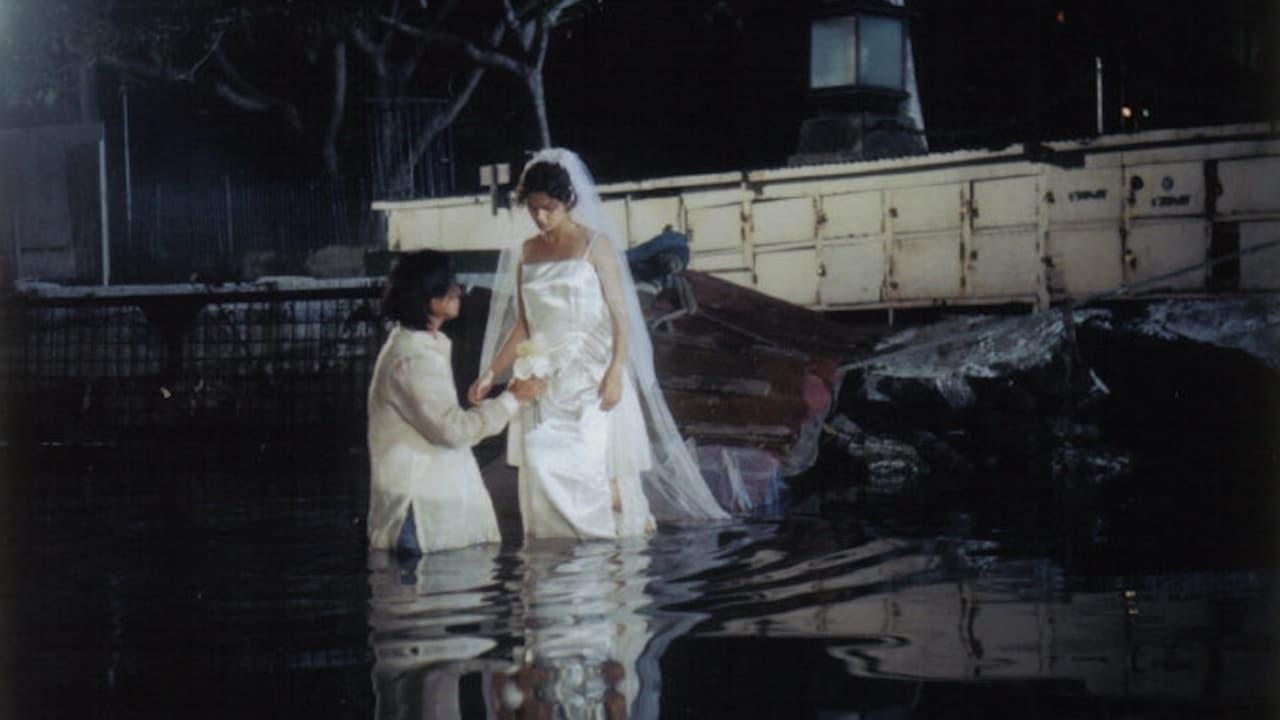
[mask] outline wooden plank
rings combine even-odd
[[[778,425],[741,425],[706,422],[698,422],[685,425],[685,430],[690,434],[705,438],[716,437],[732,440],[739,440],[747,438],[774,441],[789,441],[794,435],[794,431],[787,427]]]
[[[781,301],[756,291],[701,273],[688,272],[684,275],[689,279],[700,309],[726,321],[740,326],[783,347],[811,354],[822,352],[848,357],[861,354],[888,331],[882,328],[866,329],[853,328],[827,319],[821,313]]]
[[[772,384],[766,380],[751,378],[698,375],[660,377],[660,385],[664,389],[743,395],[761,397],[769,394]]]
[[[774,394],[763,397],[690,392],[678,390],[668,390],[664,393],[673,414],[684,425],[701,422],[724,423],[731,418],[734,424],[749,425],[765,424],[791,426],[798,429],[810,413],[801,395],[780,395]]]
[[[808,357],[795,358],[745,352],[719,352],[663,344],[655,344],[655,365],[659,378],[688,377],[753,378],[767,383],[768,389],[765,393],[799,394],[803,390],[804,377],[811,362]]]

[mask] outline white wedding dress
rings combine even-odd
[[[585,255],[580,258],[523,264],[521,291],[530,337],[540,337],[551,367],[546,393],[516,416],[508,432],[508,460],[519,467],[519,501],[526,536],[537,538],[559,537],[584,539],[642,535],[654,525],[639,475],[651,467],[651,453],[646,427],[630,371],[625,373],[621,402],[610,411],[600,409],[599,387],[613,356],[612,322],[595,268]],[[615,479],[621,505],[615,512],[611,479]]]
[[[508,433],[508,461],[520,467],[521,508],[528,533],[534,536],[595,537],[644,534],[654,520],[673,525],[706,525],[730,519],[710,491],[680,433],[656,377],[651,340],[625,256],[625,248],[583,161],[572,150],[548,147],[532,155],[524,171],[539,163],[559,164],[569,175],[574,197],[569,218],[592,234],[595,261],[610,255],[617,268],[617,299],[627,337],[626,369],[621,403],[607,414],[599,410],[598,385],[611,360],[613,326],[594,265],[584,258],[522,265],[523,244],[515,238],[499,255],[480,365],[489,369],[521,319],[520,302],[523,295],[525,328],[556,345],[549,359],[558,363],[564,375],[551,379],[547,395],[517,415]],[[617,478],[622,502],[621,513],[610,519],[610,478]]]

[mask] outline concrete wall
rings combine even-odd
[[[102,272],[102,227],[104,222],[99,184],[99,143],[103,133],[101,124],[78,124],[0,131],[0,289],[10,289],[18,278],[70,282],[100,280]]]

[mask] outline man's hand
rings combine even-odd
[[[468,401],[473,405],[479,404],[482,400],[486,398],[491,390],[494,377],[492,371],[485,371],[470,387],[467,394]]]
[[[546,389],[546,380],[535,377],[524,379],[514,379],[507,385],[507,390],[511,392],[522,405],[538,397],[544,393]]]

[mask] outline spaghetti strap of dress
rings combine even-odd
[[[585,260],[589,258],[592,246],[598,234],[590,231],[586,247],[580,259]]]

